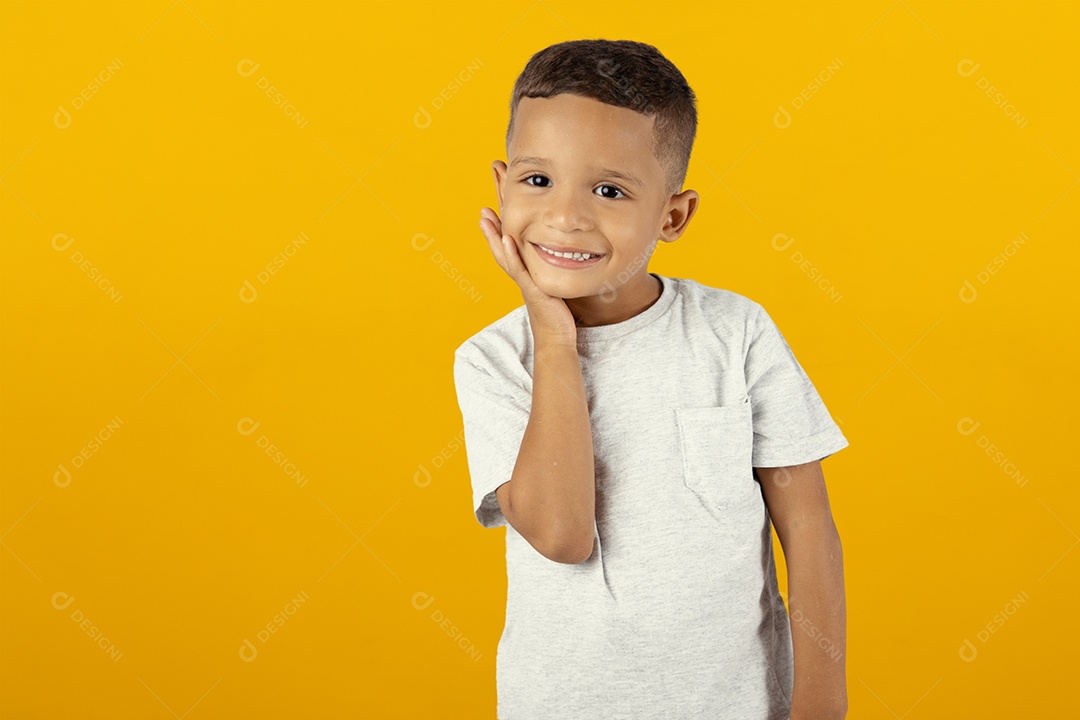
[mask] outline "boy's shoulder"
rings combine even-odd
[[[527,308],[524,303],[467,338],[455,350],[455,361],[465,360],[488,368],[504,365],[512,360],[522,361],[531,340],[531,328],[529,324]]]
[[[686,329],[686,343],[698,343],[705,337],[721,338],[728,347],[741,347],[744,355],[760,329],[761,317],[767,314],[761,304],[749,297],[736,291],[721,287],[708,285],[691,278],[677,279],[683,307],[683,325]]]
[[[683,299],[684,304],[696,305],[708,319],[744,321],[753,320],[761,306],[754,300],[738,292],[724,288],[707,285],[691,278],[678,278],[679,294]]]

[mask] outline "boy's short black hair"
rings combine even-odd
[[[534,54],[516,80],[510,104],[510,117],[506,137],[507,150],[511,140],[517,106],[522,97],[545,98],[564,93],[576,94],[655,117],[653,151],[665,172],[666,191],[672,194],[678,193],[684,181],[696,132],[697,117],[694,93],[679,70],[652,45],[628,40],[588,39],[554,44]]]

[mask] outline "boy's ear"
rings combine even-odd
[[[502,214],[503,198],[503,187],[508,170],[506,163],[500,160],[493,161],[492,167],[496,190],[499,208],[498,209],[500,218]]]
[[[696,211],[700,199],[698,193],[690,188],[672,197],[667,209],[668,215],[661,229],[659,239],[665,242],[672,242],[682,235]]]

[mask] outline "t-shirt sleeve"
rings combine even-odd
[[[511,478],[531,409],[531,394],[518,384],[508,380],[501,380],[459,352],[455,354],[454,374],[457,396],[463,419],[468,469],[471,479],[474,511],[477,520],[483,527],[494,528],[507,524],[496,497],[495,490]]]
[[[753,435],[752,465],[756,467],[784,467],[820,460],[848,446],[848,442],[831,416],[817,391],[774,322],[761,305],[757,303],[750,326],[751,337],[745,361],[747,389],[752,409]]]

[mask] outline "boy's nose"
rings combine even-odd
[[[568,192],[550,194],[544,213],[544,224],[554,230],[562,232],[571,232],[591,229],[592,225],[588,215],[587,203],[575,193]]]

